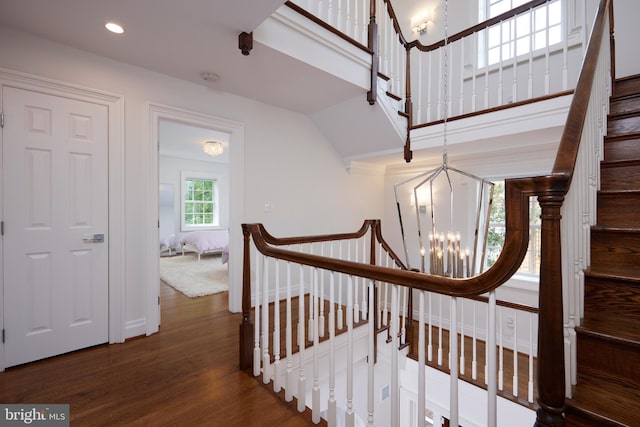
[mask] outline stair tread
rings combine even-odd
[[[627,166],[631,166],[640,165],[640,158],[633,158],[629,159],[609,160],[604,160],[600,162],[601,167],[610,167]]]
[[[606,135],[605,137],[605,141],[617,140],[624,139],[631,139],[640,138],[640,132],[631,132],[627,133],[619,134]]]
[[[629,266],[608,265],[604,266],[592,266],[584,271],[585,276],[628,281],[637,283],[640,286],[640,266]]]
[[[624,426],[640,426],[640,390],[612,382],[590,375],[579,375],[577,385],[574,389],[574,397],[566,400],[566,406],[591,414],[600,419],[603,425],[611,425],[611,421]]]
[[[583,318],[581,326],[576,327],[576,331],[580,334],[586,334],[640,349],[640,326],[637,321],[619,318],[615,318],[605,315],[592,314]]]
[[[633,227],[617,226],[619,227],[613,226],[607,226],[595,224],[590,228],[594,231],[599,231],[615,233],[624,233],[633,234],[640,233],[640,228]]]

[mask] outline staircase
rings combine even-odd
[[[577,384],[574,389],[573,399],[567,400],[566,426],[640,426],[640,75],[617,81],[608,121],[608,135],[605,140],[604,160],[601,164],[601,189],[598,194],[597,224],[591,229],[591,267],[585,273],[584,318],[581,326],[576,328],[577,338]]]

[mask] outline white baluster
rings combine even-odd
[[[433,327],[432,304],[432,294],[430,291],[428,294],[428,308],[429,312],[428,323],[428,341],[427,354],[428,360],[430,363],[433,359]]]
[[[335,391],[336,371],[335,348],[335,275],[338,273],[332,272],[330,274],[330,298],[329,321],[329,344],[330,348],[329,355],[329,393],[327,415],[327,420],[329,427],[337,427],[337,403]]]
[[[458,378],[459,374],[458,359],[458,346],[457,323],[457,298],[452,296],[451,301],[450,325],[451,323],[450,338],[450,404],[450,425],[456,427],[459,425],[458,400]]]
[[[403,346],[406,342],[406,323],[408,315],[408,295],[409,289],[403,286],[401,291],[403,296],[402,301],[401,315],[403,313],[401,320],[402,320],[401,333],[401,343]]]
[[[433,51],[429,51],[427,54],[428,63],[427,70],[427,92],[428,90],[427,99],[427,113],[426,122],[431,122],[431,103],[432,95],[431,97],[432,91],[432,61]]]
[[[498,389],[502,391],[503,389],[503,377],[504,373],[503,366],[503,357],[504,353],[503,338],[503,309],[500,309],[499,314],[498,324],[499,348],[499,356],[498,379]]]
[[[314,321],[317,316],[316,309],[315,305],[312,303],[312,299],[314,296],[314,294],[312,278],[313,274],[309,266],[309,279],[310,285],[308,310],[309,314],[308,320],[307,333],[308,334],[307,339],[311,343],[314,339],[314,337],[317,332],[314,327]],[[313,254],[313,243],[309,243],[309,254]]]
[[[352,36],[355,40],[360,41],[359,38],[360,31],[359,26],[359,17],[358,6],[361,2],[356,0],[355,2],[354,0],[354,8],[353,12],[354,20],[353,18],[354,24],[353,22]]]
[[[496,343],[496,295],[494,290],[489,293],[488,316],[488,323],[487,352],[487,363],[488,379],[487,388],[488,408],[487,412],[488,416],[487,425],[489,427],[495,427],[497,422],[497,398],[496,375],[496,357],[495,353]]]
[[[298,322],[299,370],[298,385],[297,406],[298,412],[303,412],[306,407],[306,383],[304,363],[305,345],[305,309],[304,270],[304,266],[300,264],[299,277],[299,303]],[[299,251],[302,252],[302,244]]]
[[[530,42],[529,50],[529,54],[528,63],[529,67],[528,90],[528,98],[530,99],[534,97],[533,88],[533,52],[535,48],[534,39],[534,34],[531,34],[529,38],[529,44]],[[530,9],[529,13],[530,21],[530,28],[535,28],[534,10]]]
[[[517,316],[518,312],[514,309],[513,322],[513,368],[513,396],[518,397],[518,339]]]
[[[353,292],[354,284],[351,276],[348,276],[347,283],[347,350],[347,390],[346,395],[347,401],[345,413],[345,423],[347,427],[355,427],[355,416],[353,399],[354,383],[354,377],[353,330],[354,318],[353,301]]]
[[[487,109],[489,108],[489,57],[488,42],[489,30],[485,28],[484,32],[485,52],[487,52],[487,56],[485,60],[485,69],[484,78],[485,82],[484,99],[484,108]]]
[[[475,380],[477,379],[477,339],[476,316],[476,309],[477,303],[473,301],[473,313],[472,332],[473,336],[472,337],[472,379]]]
[[[362,298],[360,307],[361,309],[361,316],[362,320],[366,321],[368,312],[367,295],[367,286],[365,278],[361,279],[362,285]],[[363,249],[362,247],[362,263],[366,263],[366,244],[367,242],[365,237],[362,240]]]
[[[423,94],[423,55],[420,54],[420,50],[413,56],[417,56],[418,68],[418,73],[417,77],[418,79],[417,86],[418,84],[417,103],[416,122],[421,123],[422,116]]]
[[[268,384],[271,379],[271,371],[269,347],[269,279],[268,258],[264,257],[263,260],[263,303],[262,318],[263,316],[262,325],[262,358],[263,370],[262,375],[264,384]]]
[[[461,337],[460,346],[460,363],[459,361],[460,369],[460,374],[463,375],[465,374],[465,343],[464,320],[464,298],[460,302],[461,310],[460,333]]]
[[[439,320],[438,331],[438,341],[437,360],[438,366],[442,366],[443,360],[442,334],[442,325],[443,319],[442,314],[442,295],[438,293],[438,316]]]
[[[547,5],[545,5],[545,17],[546,21],[545,30],[546,45],[545,52],[545,95],[548,95],[550,92],[550,57],[549,34],[549,26],[548,28],[549,20],[549,9]]]
[[[314,327],[313,340],[313,375],[312,398],[312,421],[316,424],[320,422],[320,397],[319,374],[319,367],[320,363],[318,353],[319,342],[318,325],[318,317],[314,315],[313,329]],[[312,279],[313,293],[313,302],[314,312],[317,313],[318,307],[318,280],[318,269],[314,268],[312,272],[313,280]]]
[[[529,365],[528,398],[529,403],[533,403],[534,399],[534,362],[533,364],[534,356],[534,341],[533,326],[534,314],[530,312],[529,317]]]
[[[500,50],[498,66],[498,83],[497,102],[497,106],[501,106],[504,102],[503,93],[503,47],[502,43],[504,43],[504,22],[500,22],[498,25],[500,26]]]
[[[342,297],[343,293],[343,280],[344,276],[341,274],[338,281],[338,298],[337,321],[337,326],[338,330],[342,330],[344,326],[343,321],[343,301]],[[339,259],[343,259],[342,241],[339,244]]]
[[[256,275],[255,298],[255,304],[254,317],[255,321],[254,338],[253,370],[254,376],[259,376],[261,371],[261,359],[260,336],[260,303],[261,271],[260,266],[262,262],[262,256],[256,249]]]
[[[398,374],[399,370],[398,351],[399,346],[398,339],[399,327],[398,322],[399,318],[398,307],[398,285],[392,285],[391,292],[391,315],[390,328],[392,341],[391,382],[391,421],[390,425],[395,426],[400,426],[399,407],[399,381]]]
[[[358,277],[354,277],[354,304],[353,308],[354,312],[354,323],[358,323],[360,320],[360,309],[358,297],[359,293],[358,291],[359,289],[358,283],[360,279]],[[354,243],[355,253],[354,259],[350,261],[359,262],[359,255],[358,244],[357,239]]]
[[[476,112],[476,99],[477,95],[476,90],[476,74],[475,70],[472,74],[472,87],[471,108],[471,112]],[[479,32],[474,32],[474,46],[479,46]],[[475,57],[474,61],[475,65],[474,70],[477,69],[478,62],[477,57],[477,53],[473,56]]]
[[[513,65],[512,63],[513,76],[512,91],[511,102],[517,102],[518,98],[518,80],[517,76],[518,60],[518,34],[517,25],[518,19],[513,17],[513,33],[514,37],[513,42],[514,49],[513,56]]]
[[[274,392],[278,393],[281,389],[281,379],[280,344],[280,284],[279,263],[278,259],[274,259],[275,263],[274,282],[274,289],[275,293],[274,302],[274,314],[273,337],[273,351],[274,355],[273,376],[273,382]]]
[[[418,325],[419,329],[418,338],[418,415],[418,426],[424,426],[425,414],[426,391],[425,370],[425,330],[424,332],[425,324],[425,310],[424,291],[419,291],[419,321]]]
[[[293,364],[292,355],[293,351],[292,334],[292,300],[291,302],[292,295],[291,288],[292,284],[291,279],[291,266],[290,262],[287,262],[286,267],[286,290],[287,294],[286,311],[286,352],[287,356],[286,381],[285,400],[290,403],[293,399]]]
[[[325,337],[325,322],[324,299],[325,292],[324,281],[324,276],[325,278],[324,272],[320,272],[320,279],[319,288],[320,288],[318,296],[319,298],[318,333],[319,337]],[[324,246],[321,246],[321,256],[324,256]]]
[[[343,11],[343,0],[338,0],[337,22],[337,28],[339,31],[344,32]]]
[[[374,345],[376,332],[374,322],[370,321],[368,324],[368,329],[369,333],[368,338],[368,358],[367,362],[368,370],[368,395],[367,406],[368,410],[367,423],[368,427],[373,427],[374,423],[375,391],[374,393],[375,375],[376,349]],[[372,313],[374,309],[374,287],[375,285],[373,281],[369,280],[368,290],[369,310]]]
[[[464,84],[465,74],[464,69],[465,71],[464,43],[464,39],[461,39],[459,43],[460,47],[460,80],[459,84],[460,88],[459,99],[459,113],[460,115],[464,114]]]

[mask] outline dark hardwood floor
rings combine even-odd
[[[190,299],[163,284],[161,288],[161,306],[162,324],[160,332],[151,336],[128,341],[123,344],[103,345],[8,369],[0,374],[0,403],[69,403],[72,426],[130,426],[135,425],[156,426],[311,426],[308,415],[298,413],[250,375],[238,369],[238,327],[241,315],[229,313],[227,309],[228,293]]]

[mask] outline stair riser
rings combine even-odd
[[[619,269],[626,267],[633,268],[640,265],[640,234],[629,232],[624,233],[592,229],[591,234],[591,267],[600,271],[606,271],[607,266],[614,266]]]
[[[640,215],[637,213],[640,212],[640,193],[630,193],[608,194],[599,193],[597,205],[597,222],[599,226],[620,227],[636,227],[640,228]]]
[[[566,413],[565,427],[619,427],[619,424],[614,422],[606,422],[608,421],[597,417],[593,417],[589,414],[583,412],[576,408],[568,407]]]
[[[610,139],[605,142],[604,149],[604,159],[608,161],[632,159],[640,158],[640,138],[631,138],[629,139]]]
[[[587,276],[585,279],[585,290],[584,313],[585,319],[591,319],[590,315],[596,317],[614,317],[626,320],[640,322],[640,284],[635,282],[620,280],[609,278],[593,277]]]
[[[583,334],[578,331],[577,340],[577,364],[578,374],[587,375],[595,375],[600,377],[607,378],[622,385],[635,388],[640,381],[640,369],[638,369],[640,362],[640,350],[636,347],[626,346],[617,342],[594,336]]]
[[[640,77],[636,76],[631,77],[633,78],[624,78],[626,79],[616,81],[615,86],[615,94],[617,97],[631,95],[640,93]]]
[[[608,121],[608,127],[607,125],[609,135],[631,133],[640,131],[640,121],[639,117],[634,115],[635,116],[620,118],[615,118]]]
[[[636,95],[620,99],[613,100],[610,105],[610,115],[621,114],[637,111],[640,111],[640,95]]]
[[[601,170],[601,190],[606,191],[631,190],[640,189],[640,164],[631,163],[633,164],[602,167]]]

